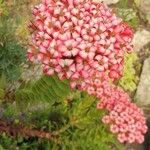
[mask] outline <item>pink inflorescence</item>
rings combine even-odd
[[[114,81],[122,76],[123,72],[124,58],[124,54],[131,51],[132,49],[131,41],[133,37],[133,33],[132,29],[112,12],[105,4],[94,2],[91,0],[42,0],[41,4],[40,4],[33,9],[33,19],[29,26],[32,36],[30,46],[28,52],[28,59],[33,62],[37,61],[41,63],[44,73],[50,76],[56,73],[60,79],[69,79],[71,88],[77,87],[78,89],[87,91],[91,95],[93,95],[100,99],[100,104],[98,104],[98,108],[106,108],[110,114],[102,119],[106,121],[108,117],[109,122],[105,121],[103,122],[111,124],[111,131],[117,130],[118,138],[120,142],[137,142],[139,143],[143,141],[143,135],[146,131],[145,122],[142,111],[138,109],[135,105],[131,103],[128,95],[116,87],[111,85],[110,82]],[[122,124],[117,124],[115,119],[122,118]],[[134,129],[134,134],[132,133],[130,128]],[[113,117],[112,113],[117,115],[117,117]],[[118,107],[121,111],[118,113]],[[131,124],[130,118],[133,119]]]
[[[107,6],[102,3],[96,3],[89,0],[61,0],[57,1],[53,0],[43,0],[42,3],[33,9],[33,13],[34,17],[32,22],[30,26],[32,32],[32,43],[30,48],[28,51],[29,60],[33,61],[36,59],[42,63],[44,72],[48,75],[52,75],[55,73],[57,73],[60,79],[66,78],[77,82],[84,79],[93,77],[94,71],[104,72],[108,72],[110,78],[114,79],[119,78],[122,74],[124,52],[131,51],[132,47],[130,43],[133,36],[132,30],[115,15]]]
[[[113,86],[108,88],[111,88],[109,89],[110,93],[105,93],[101,98],[101,102],[98,103],[97,106],[98,109],[102,109],[104,108],[108,110],[109,114],[103,117],[102,121],[106,124],[110,124],[110,131],[113,133],[117,134],[118,139],[121,143],[126,142],[132,143],[134,142],[141,143],[144,141],[144,137],[143,135],[147,132],[147,128],[146,123],[144,116],[143,111],[140,109],[134,104],[129,101],[130,99],[128,95],[129,94],[127,94],[119,88],[113,87]],[[111,96],[110,94],[111,92]]]

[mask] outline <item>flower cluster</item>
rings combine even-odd
[[[109,124],[110,126],[110,131],[118,136],[118,140],[122,143],[126,142],[130,143],[134,143],[134,142],[138,143],[142,143],[144,140],[144,135],[147,131],[146,121],[145,120],[144,115],[142,110],[138,108],[135,104],[131,103],[128,94],[124,92],[121,88],[115,86],[110,83],[110,80],[106,73],[102,74],[98,72],[97,73],[93,78],[81,82],[81,88],[79,89],[87,91],[90,95],[92,95],[96,96],[100,100],[97,105],[98,110],[99,109],[105,109],[108,111],[108,115],[104,116],[102,120],[104,124]]]
[[[110,124],[110,131],[113,133],[117,134],[118,139],[121,143],[126,142],[132,143],[134,142],[141,143],[144,141],[144,137],[143,135],[147,132],[147,128],[146,123],[144,116],[143,111],[136,106],[135,104],[131,103],[128,95],[123,91],[119,88],[113,87],[114,86],[110,87],[109,86],[110,93],[105,93],[105,94],[101,96],[101,101],[98,103],[97,108],[100,109],[104,109],[108,110],[109,114],[103,117],[102,121],[106,124]],[[111,92],[111,97],[110,95]]]
[[[31,43],[28,52],[28,57],[31,62],[40,62],[43,68],[44,73],[50,76],[56,73],[60,79],[69,79],[71,88],[77,87],[80,90],[84,90],[100,99],[101,99],[100,104],[98,104],[98,108],[104,108],[108,110],[109,114],[103,118],[103,122],[111,124],[111,131],[118,134],[118,138],[120,142],[128,141],[131,142],[143,142],[143,135],[146,131],[145,121],[142,113],[135,105],[130,103],[128,95],[119,89],[111,85],[110,82],[114,81],[122,76],[123,72],[124,54],[131,51],[132,49],[131,41],[133,37],[133,33],[131,28],[113,13],[114,12],[103,3],[98,3],[91,0],[42,0],[41,4],[37,6],[33,10],[34,17],[29,26],[32,36]],[[117,124],[116,119],[121,118],[123,123]],[[132,127],[136,131],[133,135],[131,131]],[[132,119],[132,122],[129,120]]]
[[[30,25],[30,29],[32,33],[32,43],[28,51],[28,58],[32,61],[38,60],[42,63],[44,72],[48,75],[52,75],[56,73],[60,79],[68,78],[72,81],[80,82],[82,80],[93,77],[93,73],[96,71],[103,72],[108,72],[110,78],[115,79],[119,78],[122,74],[123,66],[124,55],[125,51],[130,52],[132,48],[130,44],[133,36],[132,30],[130,28],[127,24],[123,23],[121,19],[116,17],[116,16],[107,6],[102,3],[97,3],[90,0],[60,0],[56,1],[52,0],[43,0],[41,4],[35,7],[33,10],[34,19]]]

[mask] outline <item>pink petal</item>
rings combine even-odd
[[[75,64],[72,64],[69,69],[73,72],[77,71],[76,70]]]
[[[104,67],[103,66],[99,66],[97,69],[100,71],[104,71]]]
[[[54,74],[54,70],[53,69],[49,69],[47,72],[47,75],[51,75],[50,76]]]
[[[53,55],[54,58],[60,57],[60,55],[56,50]]]
[[[67,71],[69,72],[66,72],[67,79],[69,79],[72,75],[73,73],[71,71]]]
[[[71,56],[71,52],[69,51],[65,51],[63,54],[63,56],[70,57]]]
[[[72,82],[71,81],[70,86],[73,90],[76,86],[77,85],[76,82]]]
[[[73,80],[80,78],[79,77],[79,73],[74,73],[71,78]]]
[[[45,47],[41,45],[39,48],[41,50],[38,50],[42,53],[45,53],[46,55],[47,52]]]
[[[37,59],[40,61],[43,60],[44,56],[42,53],[40,53],[37,55]]]
[[[48,48],[50,43],[50,41],[48,40],[46,40],[42,42],[43,46],[46,48]]]
[[[79,50],[80,49],[74,48],[73,49],[71,52],[73,56],[76,56],[78,54]]]
[[[74,24],[77,25],[78,19],[77,18],[73,16],[71,19]]]
[[[83,59],[86,59],[88,55],[85,51],[80,51],[79,54]]]
[[[94,58],[95,54],[94,52],[89,52],[88,54],[88,58],[92,60]]]
[[[70,66],[73,62],[75,60],[71,59],[65,59],[64,62],[65,60],[65,65]]]
[[[75,26],[75,30],[79,33],[81,32],[81,27],[79,26]]]
[[[88,78],[89,75],[88,75],[87,71],[81,71],[81,73],[84,78]]]
[[[83,68],[83,64],[79,63],[81,64],[77,64],[76,67],[77,72],[78,71],[81,71]]]
[[[72,35],[73,38],[75,39],[81,36],[76,32],[73,32]]]
[[[59,60],[59,65],[62,67],[66,66],[65,65],[65,61],[62,59]]]
[[[58,51],[61,52],[66,52],[67,51],[67,47],[63,45],[59,45],[58,47]]]

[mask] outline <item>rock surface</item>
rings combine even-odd
[[[150,32],[144,29],[138,29],[134,36],[133,42],[134,48],[135,51],[138,52],[142,49],[144,45],[148,44],[150,41]]]
[[[110,4],[114,4],[120,1],[118,0],[92,0],[95,2],[102,2],[102,1],[107,4],[110,5]]]
[[[137,90],[135,98],[136,98],[138,104],[142,105],[140,106],[145,106],[150,105],[150,58],[149,58],[145,60],[143,67],[142,73],[141,75],[139,84]]]
[[[144,146],[141,144],[142,145],[136,144],[128,144],[125,149],[126,150],[144,150]]]
[[[140,3],[140,9],[143,14],[145,14],[147,19],[150,25],[150,0],[141,0]]]

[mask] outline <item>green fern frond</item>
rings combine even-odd
[[[27,107],[33,103],[46,102],[53,104],[60,101],[68,95],[70,91],[69,83],[66,81],[61,81],[57,78],[59,77],[53,76],[54,77],[43,76],[43,77],[34,83],[24,87],[24,88],[16,90],[15,96],[16,100],[20,107]]]

